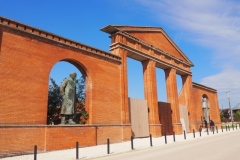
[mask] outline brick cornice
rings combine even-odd
[[[57,46],[61,47],[64,45],[76,50],[76,49],[79,50],[83,51],[99,56],[109,59],[110,59],[117,62],[121,62],[121,57],[111,53],[103,51],[104,50],[97,49],[81,43],[65,38],[49,32],[32,27],[15,21],[2,17],[0,17],[0,26],[6,27],[10,29],[13,29],[32,36],[37,36],[37,37],[56,42],[58,44]]]
[[[135,54],[139,55],[148,59],[150,59],[156,62],[165,66],[167,67],[165,68],[173,68],[182,73],[189,75],[191,75],[191,72],[183,69],[179,67],[165,61],[166,60],[162,60],[158,58],[156,58],[156,57],[143,52],[138,50],[138,49],[133,48],[123,43],[119,42],[112,44],[111,47],[110,51],[115,49],[117,48],[121,48]]]
[[[209,91],[216,93],[217,93],[217,90],[214,89],[200,84],[193,82],[192,81],[192,86],[195,87],[196,87]]]

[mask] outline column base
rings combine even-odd
[[[199,123],[195,122],[190,122],[189,126],[190,128],[190,132],[193,132],[194,129],[195,132],[200,130],[203,128],[204,128],[204,124],[197,122]]]
[[[150,133],[152,136],[153,137],[161,137],[162,135],[162,125],[161,124],[157,125],[152,124],[152,126],[150,123],[149,127]]]
[[[182,124],[180,123],[173,123],[172,126],[173,126],[173,130],[175,133],[176,134],[182,134],[183,132]]]
[[[122,137],[123,137],[122,141],[127,141],[131,139],[132,134],[132,130],[131,125],[127,126],[123,126],[122,129]]]

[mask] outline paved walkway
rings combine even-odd
[[[195,137],[193,133],[187,133],[186,136],[186,140],[184,134],[178,135],[175,136],[175,142],[174,141],[173,135],[166,136],[166,142],[164,136],[162,137],[156,138],[152,138],[152,147],[150,145],[150,138],[142,138],[134,139],[133,142],[133,146],[134,150],[132,150],[131,141],[124,142],[120,143],[110,144],[110,154],[107,154],[107,145],[101,145],[89,147],[81,148],[79,148],[79,159],[94,159],[100,157],[106,156],[110,156],[114,154],[116,154],[128,152],[134,152],[140,150],[157,147],[159,146],[163,146],[163,147],[169,144],[174,143],[184,143],[190,140],[196,139],[200,139],[203,140],[210,136],[217,136],[223,134],[228,134],[232,132],[240,132],[240,130],[238,129],[228,131],[227,132],[225,128],[223,131],[219,130],[213,134],[212,132],[206,133],[208,132],[201,132],[201,137],[199,132],[195,132]],[[69,149],[67,150],[51,151],[43,153],[38,153],[37,156],[37,160],[75,160],[76,158],[76,149]],[[31,155],[26,155],[10,157],[2,158],[4,160],[33,160],[34,156],[33,154],[29,154]]]
[[[203,138],[197,138],[190,140],[182,142],[177,143],[173,143],[163,146],[157,146],[150,148],[143,149],[132,152],[128,152],[124,153],[114,154],[100,158],[96,158],[95,160],[232,160],[239,159],[239,153],[240,143],[239,145],[240,138],[239,133],[240,135],[240,130],[232,132],[230,132],[227,134],[219,134],[215,136],[207,136]]]

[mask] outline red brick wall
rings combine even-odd
[[[41,45],[37,42],[29,38],[25,37],[18,36],[7,32],[3,32],[0,61],[0,74],[5,76],[1,76],[0,81],[1,85],[0,92],[0,106],[2,111],[0,114],[0,124],[46,124],[47,101],[48,85],[48,80],[50,71],[50,67],[47,59],[44,58],[39,52]]]
[[[0,153],[0,157],[3,156],[11,154],[29,153],[33,153],[34,144],[35,145],[37,145],[39,150],[43,151],[45,146],[45,129],[41,127],[26,127],[17,126],[13,127],[1,127],[0,130]]]
[[[130,138],[132,135],[132,130],[131,125],[126,125],[128,126],[123,126],[122,129],[123,134],[122,141],[126,141],[131,139]]]
[[[216,92],[212,92],[212,91],[197,87],[193,85],[193,99],[194,109],[192,113],[189,113],[194,115],[194,122],[195,122],[197,126],[198,129],[202,122],[201,117],[201,115],[203,119],[202,106],[202,97],[205,93],[208,97],[208,103],[210,104],[210,108],[209,113],[210,111],[210,117],[215,123],[219,128],[221,125],[221,123],[219,109],[218,103],[217,94]]]
[[[121,123],[121,104],[122,106],[120,88],[120,64],[106,59],[97,57],[93,54],[87,52],[71,50],[66,47],[60,47],[53,43],[36,37],[29,36],[13,31],[3,31],[0,61],[0,74],[3,75],[0,79],[1,86],[0,91],[0,104],[1,108],[4,108],[0,114],[0,124],[46,124],[48,93],[48,83],[51,69],[58,61],[65,60],[74,63],[77,67],[81,67],[85,70],[87,77],[86,95],[87,99],[86,106],[90,115],[90,123],[96,123],[100,124],[109,123],[114,124]],[[62,74],[60,70],[58,74]]]
[[[56,150],[70,148],[75,148],[77,142],[79,142],[79,147],[84,147],[96,145],[96,127],[91,127],[84,126],[86,127],[72,126],[35,126],[15,126],[10,126],[0,127],[0,145],[0,157],[8,156],[15,154],[20,154],[33,153],[34,145],[36,145],[39,152],[47,151],[52,150]]]
[[[96,127],[90,127],[84,126],[86,127],[66,126],[50,126],[46,128],[46,150],[56,150],[70,148],[75,148],[76,146],[76,142],[79,142],[79,147],[84,147],[97,145],[96,140]]]
[[[122,127],[116,126],[101,126],[97,127],[97,144],[105,144],[107,143],[107,139],[111,139],[110,140],[111,143],[122,142],[122,138],[123,132]],[[110,133],[112,134],[109,134]]]
[[[80,146],[87,146],[106,143],[106,138],[110,137],[112,142],[118,142],[129,139],[131,131],[128,127],[121,127],[122,119],[121,115],[122,105],[122,99],[121,76],[120,72],[121,68],[121,62],[107,57],[112,56],[107,53],[102,56],[95,52],[96,49],[87,46],[81,49],[82,50],[67,46],[65,42],[60,43],[27,33],[0,26],[0,50],[0,74],[2,75],[0,78],[0,107],[1,111],[0,116],[1,131],[0,136],[5,138],[1,142],[0,155],[24,153],[33,152],[33,145],[38,145],[39,151],[73,148],[78,140]],[[119,125],[115,127],[106,127],[100,128],[98,134],[95,127],[74,127],[48,126],[38,127],[35,125],[45,125],[47,118],[48,86],[50,72],[53,66],[61,60],[68,61],[85,72],[86,76],[86,107],[89,113],[89,124],[108,124]],[[19,126],[32,124],[36,126],[28,127],[21,127]],[[7,123],[15,126],[13,127],[6,127]]]
[[[1,49],[2,37],[2,31],[0,29],[0,56],[1,54]]]

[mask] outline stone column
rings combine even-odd
[[[188,110],[189,126],[189,131],[196,130],[198,129],[196,127],[195,129],[194,118],[195,120],[193,109],[194,105],[193,107],[192,86],[192,75],[182,75],[181,78],[182,76],[182,80],[184,95],[185,103],[186,103]],[[196,118],[199,119],[201,118]]]
[[[156,74],[156,68],[155,66],[156,62],[151,60],[147,60],[142,62],[143,67],[144,85],[144,92],[145,98],[147,101],[148,106],[149,110],[149,123],[150,133],[155,137],[161,136],[161,126],[159,116],[158,104],[157,93]]]
[[[177,134],[183,133],[182,132],[182,126],[180,122],[179,105],[178,96],[177,87],[176,74],[176,70],[172,68],[171,68],[163,70],[165,71],[166,86],[167,94],[167,99],[170,104],[171,108],[172,115],[172,119],[173,131]]]

